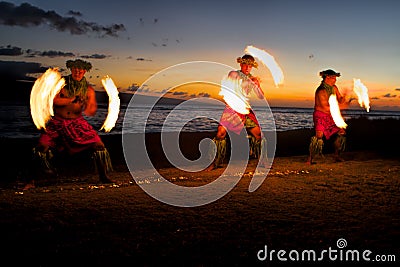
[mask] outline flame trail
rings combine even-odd
[[[283,84],[284,78],[283,71],[275,60],[274,57],[265,51],[256,47],[252,46],[247,46],[245,49],[245,53],[247,53],[259,59],[263,64],[265,66],[269,69],[273,77],[274,81],[276,87],[279,87],[280,84]]]
[[[237,112],[238,112],[242,114],[249,114],[250,106],[246,97],[244,97],[242,93],[239,92],[242,90],[242,80],[238,79],[232,79],[228,77],[222,79],[221,84],[221,89],[219,95],[223,96],[223,98],[228,105]]]
[[[347,126],[341,114],[338,102],[335,94],[331,94],[329,98],[330,112],[335,123],[339,128],[341,128],[345,129]]]
[[[30,96],[30,103],[31,115],[34,123],[37,129],[46,129],[46,124],[54,114],[53,109],[53,102],[54,98],[60,91],[65,85],[65,81],[62,77],[57,68],[50,68],[36,80],[32,88]]]
[[[119,93],[112,79],[107,75],[101,81],[107,93],[109,98],[108,113],[105,121],[103,125],[100,130],[104,129],[106,131],[104,132],[108,132],[114,127],[117,120],[120,108],[120,100],[118,94]]]
[[[365,107],[368,113],[370,109],[370,102],[368,92],[368,88],[359,80],[361,79],[355,79],[354,77],[353,82],[354,80],[354,85],[353,90],[357,96],[358,98],[358,102],[360,106],[361,107]]]

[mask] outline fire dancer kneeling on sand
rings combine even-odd
[[[323,136],[328,140],[333,136],[337,136],[334,142],[334,153],[335,161],[343,161],[339,154],[344,151],[346,142],[345,129],[340,128],[336,125],[331,113],[329,99],[331,95],[335,95],[338,103],[342,105],[345,101],[345,97],[341,95],[336,85],[335,85],[337,77],[340,77],[340,74],[330,69],[319,72],[322,79],[320,86],[316,89],[315,96],[315,104],[313,116],[315,135],[311,138],[311,142],[309,148],[309,156],[306,164],[312,164],[312,161],[316,155],[322,155],[324,143]]]
[[[237,61],[240,65],[240,70],[235,71],[231,71],[228,75],[227,79],[232,82],[234,88],[228,88],[228,91],[224,98],[227,104],[221,117],[216,136],[214,137],[213,141],[216,147],[216,155],[214,160],[206,170],[209,171],[219,167],[223,161],[226,155],[226,135],[228,130],[229,130],[239,135],[245,126],[249,138],[250,144],[250,156],[251,156],[265,162],[260,162],[264,165],[266,164],[266,140],[262,132],[258,121],[248,101],[248,97],[253,90],[258,98],[263,99],[265,94],[261,88],[259,78],[251,75],[251,71],[253,67],[257,68],[258,65],[253,56],[246,54],[243,56],[237,58]],[[226,96],[231,96],[240,101],[234,101]],[[223,95],[222,91],[220,94]]]
[[[108,152],[97,132],[83,117],[83,113],[88,116],[94,116],[97,110],[97,105],[94,88],[89,85],[84,76],[92,67],[91,63],[78,59],[76,60],[68,60],[66,63],[67,68],[71,70],[71,74],[63,77],[65,80],[65,85],[58,94],[54,97],[53,104],[54,115],[47,124],[45,131],[41,133],[38,144],[33,150],[33,154],[35,167],[35,176],[45,173],[51,175],[55,175],[55,170],[51,164],[51,159],[53,156],[53,152],[66,152],[71,155],[88,149],[93,151],[93,157],[101,183],[112,183],[113,181],[108,177],[107,173],[112,170],[111,160]],[[28,189],[35,187],[33,178],[23,189]]]

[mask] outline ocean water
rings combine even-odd
[[[192,105],[175,107],[170,105],[158,105],[152,108],[147,105],[140,105],[133,107],[121,107],[118,119],[114,128],[109,133],[99,132],[100,135],[107,134],[114,134],[129,133],[158,132],[164,131],[169,132],[175,132],[184,131],[189,132],[216,131],[218,125],[218,121],[222,113],[224,105],[204,105]],[[255,113],[263,130],[268,131],[273,130],[282,131],[306,128],[313,128],[312,114],[313,108],[286,108],[272,107],[270,110],[263,107],[253,107]],[[40,133],[36,128],[31,118],[29,106],[7,104],[0,106],[0,137],[13,138],[31,138],[38,137]],[[345,120],[351,118],[365,117],[369,119],[400,118],[400,112],[394,111],[376,111],[372,110],[368,113],[364,110],[343,110],[342,114]],[[96,116],[87,118],[91,125],[96,129],[100,129],[107,115],[107,106],[99,106]]]

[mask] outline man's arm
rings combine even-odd
[[[329,113],[330,112],[329,97],[329,96],[325,89],[317,89],[316,93],[315,94],[315,110],[317,110],[321,111],[325,113]]]
[[[251,76],[251,81],[257,86],[254,89],[255,94],[256,94],[259,99],[264,99],[264,93],[260,85],[260,81],[258,77],[253,76],[252,78]]]
[[[53,101],[53,105],[58,106],[66,106],[70,104],[74,101],[75,97],[69,98],[64,96],[63,89],[61,89],[61,91],[54,97]]]
[[[87,97],[86,105],[84,111],[84,113],[88,116],[94,116],[97,110],[97,103],[94,89],[90,86],[88,86]]]
[[[340,92],[337,87],[338,86],[334,86],[335,91],[337,99],[339,104],[343,104],[345,101],[345,96],[342,96]]]

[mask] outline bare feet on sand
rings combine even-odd
[[[310,165],[315,164],[312,160],[312,158],[313,157],[309,156],[305,164]]]
[[[334,158],[335,162],[344,162],[345,161],[342,157],[338,156],[335,156]]]
[[[112,179],[107,175],[101,175],[99,178],[100,182],[103,183],[107,184],[116,183],[116,181]]]
[[[35,188],[35,185],[33,180],[29,182],[24,186],[23,191],[24,191]]]

